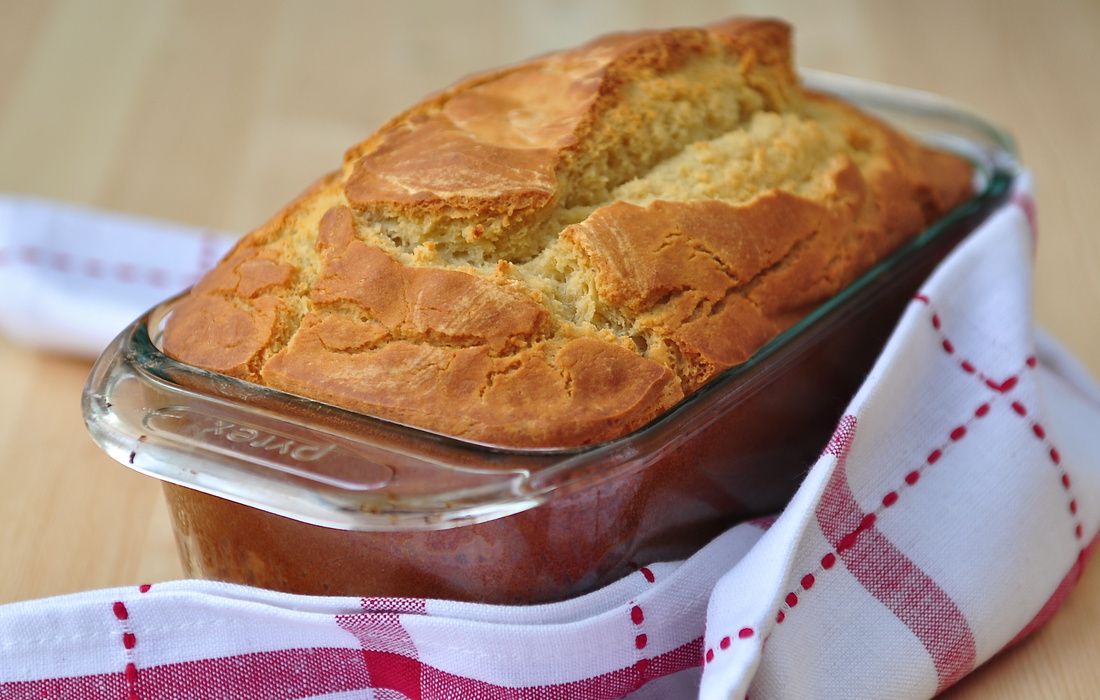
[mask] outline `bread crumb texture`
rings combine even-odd
[[[347,153],[342,169],[323,179],[235,247],[179,304],[166,326],[165,351],[178,360],[371,415],[474,441],[514,447],[576,446],[612,439],[645,424],[754,351],[970,194],[971,166],[959,157],[929,149],[835,99],[802,90],[793,71],[789,28],[779,21],[734,19],[704,28],[618,34],[463,81],[402,113]]]

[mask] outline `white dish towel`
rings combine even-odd
[[[942,690],[1050,618],[1078,578],[1100,524],[1100,389],[1066,351],[1033,330],[1030,293],[1033,238],[1027,215],[1031,202],[1025,179],[1011,200],[944,262],[914,300],[819,460],[785,510],[775,519],[736,526],[687,561],[651,564],[605,589],[568,602],[530,607],[503,607],[432,600],[301,597],[202,581],[157,583],[0,606],[0,698],[420,698],[594,699],[617,698],[922,698]],[[77,351],[97,349],[144,308],[188,283],[226,248],[224,239],[148,222],[114,219],[90,231],[83,213],[9,201],[0,210],[0,260],[20,293],[2,298],[0,322],[24,339]],[[50,235],[27,238],[45,221]]]

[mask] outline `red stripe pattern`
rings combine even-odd
[[[703,641],[699,637],[670,651],[603,674],[575,681],[515,688],[452,674],[401,653],[377,650],[387,643],[381,640],[393,629],[384,623],[378,625],[379,633],[368,637],[365,631],[369,624],[351,625],[364,637],[366,649],[338,648],[307,648],[262,652],[147,667],[141,671],[141,700],[176,700],[187,697],[233,700],[240,698],[293,698],[374,688],[376,697],[384,698],[389,690],[412,700],[433,700],[447,698],[490,698],[497,700],[617,700],[637,690],[653,680],[696,667]],[[88,700],[117,700],[130,692],[129,680],[121,673],[0,683],[0,698],[76,697]]]
[[[433,700],[447,698],[491,698],[495,700],[617,700],[641,688],[650,681],[695,667],[703,640],[696,639],[670,651],[631,666],[571,682],[515,688],[452,674],[420,661],[395,653],[335,648],[297,649],[263,652],[150,667],[142,671],[142,700],[173,700],[192,698],[235,700],[241,698],[286,699],[366,689],[397,691],[410,700]],[[122,673],[89,676],[0,683],[0,696],[7,698],[77,697],[88,700],[116,700],[124,695],[127,685]]]
[[[495,700],[617,700],[639,689],[650,681],[695,667],[702,645],[701,637],[643,662],[595,676],[563,683],[514,688],[452,674],[397,653],[336,648],[289,649],[154,666],[142,671],[142,700],[178,700],[182,698],[201,698],[213,700],[237,700],[243,698],[288,699],[367,689],[396,692],[411,700],[441,700],[445,698],[491,698]],[[70,697],[85,700],[115,700],[126,695],[128,685],[123,673],[0,683],[0,698],[43,698]],[[375,697],[386,697],[375,691]]]
[[[401,691],[412,700],[420,699],[421,678],[419,674],[418,651],[415,644],[401,623],[401,614],[424,614],[426,607],[425,600],[402,598],[387,599],[365,598],[359,602],[364,612],[357,614],[336,616],[337,625],[350,633],[359,641],[362,652],[362,672],[371,684],[365,687],[388,688]],[[417,688],[415,695],[408,692],[408,688]]]
[[[191,284],[215,262],[217,253],[216,239],[212,238],[203,248],[200,272],[180,275],[176,271],[161,267],[141,266],[128,262],[112,262],[104,259],[86,256],[77,257],[67,252],[52,250],[38,246],[24,246],[14,249],[0,249],[0,267],[17,265],[40,268],[61,274],[76,276],[92,280],[104,280],[125,284],[144,285],[169,291]]]
[[[330,693],[352,691],[370,687],[359,660],[361,652],[355,649],[312,648],[280,650],[182,662],[144,668],[141,673],[141,700],[179,700],[183,698],[201,698],[213,700],[235,700],[244,698],[287,699]],[[0,683],[0,698],[79,698],[83,700],[116,700],[127,697],[131,687],[124,673],[119,673]]]
[[[937,692],[947,688],[972,669],[976,660],[976,644],[968,622],[953,600],[925,573],[908,558],[875,527],[873,514],[863,513],[850,489],[845,464],[850,442],[850,438],[842,452],[816,511],[816,518],[822,532],[848,570],[862,586],[905,624],[928,652],[936,669],[938,679]]]
[[[804,595],[817,583],[818,576],[833,568],[838,556],[862,585],[898,617],[926,647],[937,670],[939,692],[948,687],[972,669],[976,660],[976,646],[972,630],[958,606],[936,583],[874,527],[879,513],[896,505],[905,489],[916,486],[925,470],[939,462],[951,445],[966,439],[972,425],[990,414],[993,403],[1018,387],[1023,371],[1037,367],[1037,358],[1028,355],[1019,371],[1007,377],[996,379],[979,370],[971,360],[959,358],[956,343],[946,335],[941,317],[926,294],[917,294],[915,300],[931,308],[929,323],[938,336],[940,349],[955,361],[962,372],[973,377],[986,389],[995,392],[994,397],[978,405],[970,417],[949,429],[943,442],[929,451],[925,460],[904,475],[902,484],[882,495],[879,508],[871,512],[862,511],[849,488],[845,466],[857,425],[855,416],[844,416],[823,452],[837,457],[837,465],[817,509],[818,523],[834,550],[822,555],[816,568],[802,575],[797,589],[787,592],[775,617],[776,624],[783,624]],[[1048,444],[1049,459],[1060,471],[1061,482],[1068,495],[1068,509],[1076,518],[1078,506],[1070,491],[1071,479],[1062,468],[1060,454],[1054,446]],[[1046,431],[1036,422],[1031,431],[1037,439],[1047,441]],[[1012,408],[1017,415],[1026,416],[1027,412],[1021,402],[1013,401]],[[704,663],[712,662],[716,656],[714,648],[704,653]],[[1084,528],[1078,520],[1074,525],[1074,534],[1080,540]],[[718,652],[730,647],[719,643]]]
[[[121,641],[125,654],[126,661],[123,672],[123,676],[126,686],[126,700],[139,700],[138,687],[138,670],[134,658],[134,649],[138,640],[130,627],[128,607],[121,601],[115,601],[112,605],[112,613],[119,623],[122,630],[121,635]]]

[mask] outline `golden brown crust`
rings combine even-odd
[[[706,28],[620,34],[463,81],[399,115],[347,154],[343,172],[324,180],[239,244],[181,303],[168,323],[164,349],[183,361],[384,418],[480,442],[519,447],[576,446],[621,436],[658,416],[719,372],[748,358],[756,349],[970,194],[970,167],[956,156],[931,151],[835,99],[800,91],[792,66],[789,27],[772,20],[732,20]]]
[[[620,347],[590,338],[569,340],[550,356],[539,346],[506,357],[494,356],[486,346],[450,346],[391,340],[374,348],[345,353],[326,342],[322,325],[333,321],[323,316],[308,316],[288,350],[270,360],[264,371],[265,382],[292,392],[349,407],[369,406],[371,412],[399,422],[491,444],[531,445],[536,435],[539,445],[576,445],[613,437],[652,419],[656,407],[671,405],[682,396],[673,373]]]
[[[685,390],[691,392],[718,371],[746,360],[754,350],[782,330],[785,324],[753,297],[757,281],[783,280],[763,298],[788,299],[808,287],[814,299],[823,299],[839,289],[832,283],[820,289],[830,256],[838,252],[836,244],[843,230],[824,205],[775,189],[740,207],[717,201],[679,202],[658,201],[645,208],[623,202],[606,206],[562,235],[582,248],[594,271],[599,298],[621,310],[632,322],[633,330],[661,338],[673,345],[680,356],[690,358],[692,372],[685,376]],[[803,274],[789,275],[778,267],[799,260],[810,262]],[[816,237],[829,242],[807,254],[804,248]]]

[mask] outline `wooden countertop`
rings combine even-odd
[[[419,96],[476,69],[509,62],[614,29],[699,23],[721,17],[732,7],[723,1],[508,3],[219,2],[47,1],[28,3],[0,0],[0,188],[235,231],[252,227],[320,173],[338,164],[342,150]],[[1100,5],[1095,2],[839,2],[813,4],[773,0],[739,5],[739,9],[782,16],[796,25],[799,64],[929,90],[954,98],[1014,132],[1037,182],[1042,232],[1036,284],[1038,318],[1100,374],[1100,200],[1095,191],[1100,125]],[[42,354],[0,341],[0,602],[180,576],[172,536],[157,484],[111,462],[89,442],[77,402],[89,362]],[[1094,564],[1055,620],[1025,643],[997,658],[950,693],[953,698],[1059,698],[1100,696],[1100,566]]]

